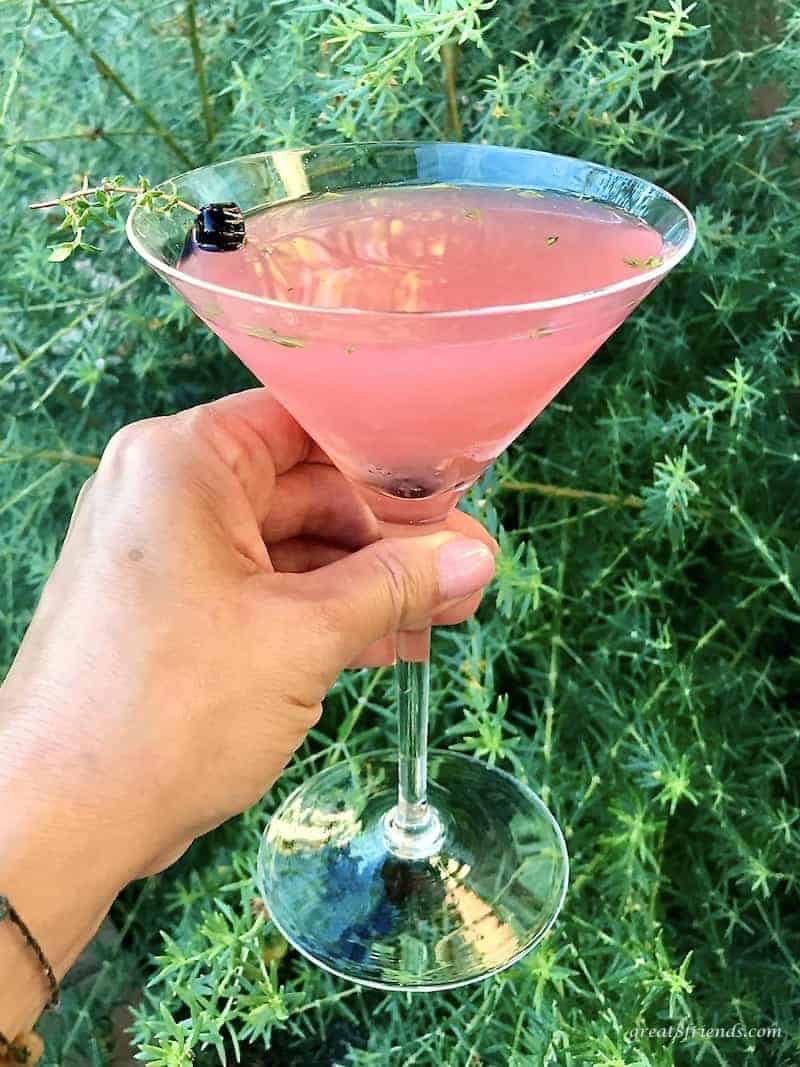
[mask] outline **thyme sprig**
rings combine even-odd
[[[29,204],[31,210],[41,210],[59,207],[63,209],[64,216],[57,230],[71,230],[71,240],[55,244],[48,258],[53,262],[63,262],[77,251],[96,251],[97,247],[84,240],[84,234],[90,224],[107,224],[118,218],[117,205],[124,200],[130,200],[136,205],[151,211],[169,212],[178,207],[194,215],[198,212],[197,208],[173,194],[152,185],[145,177],[140,177],[136,185],[125,184],[122,176],[102,179],[98,184],[91,186],[87,174],[80,189],[65,193],[56,198]]]

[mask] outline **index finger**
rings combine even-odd
[[[227,457],[240,475],[257,475],[268,454],[276,475],[283,474],[297,464],[309,459],[316,445],[302,427],[265,387],[260,387],[229,395],[196,409],[212,415],[221,429],[231,437],[231,454]],[[265,453],[260,455],[248,448],[242,456],[241,447],[243,443],[252,445],[254,435],[263,447]]]
[[[196,462],[202,464],[197,447],[198,437],[211,447],[223,466],[231,472],[243,490],[259,526],[265,521],[272,505],[277,479],[301,463],[331,464],[328,458],[292,416],[265,387],[241,392],[178,414],[175,418],[178,429],[184,430]],[[204,477],[211,478],[211,470],[205,465]]]

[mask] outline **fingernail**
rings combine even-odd
[[[486,545],[473,539],[459,537],[446,543],[439,551],[439,589],[442,599],[446,601],[464,597],[476,592],[489,582],[494,575],[495,567],[493,554]]]

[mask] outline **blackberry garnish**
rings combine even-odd
[[[194,221],[184,254],[188,251],[188,246],[192,245],[204,251],[232,251],[241,248],[245,239],[245,226],[243,213],[236,203],[212,203],[201,208]]]

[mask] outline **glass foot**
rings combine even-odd
[[[258,868],[260,888],[276,926],[301,953],[320,966],[351,981],[392,990],[437,990],[478,981],[516,962],[538,944],[556,919],[567,889],[568,859],[563,836],[551,813],[531,790],[503,772],[460,754],[433,751],[429,757],[429,802],[438,822],[430,855],[415,860],[392,849],[392,815],[397,795],[397,753],[378,753],[352,758],[319,773],[289,796],[273,817],[261,845]]]

